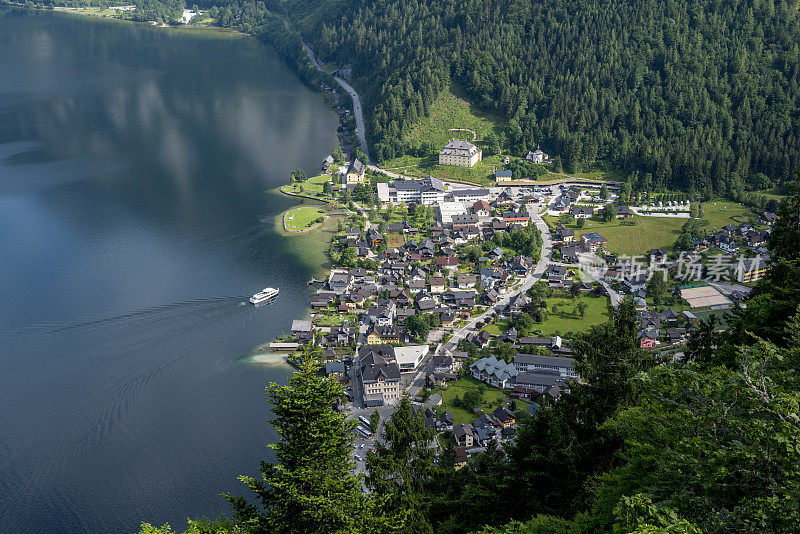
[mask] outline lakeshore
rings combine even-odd
[[[293,370],[279,358],[277,364],[247,360],[260,344],[308,313],[307,280],[326,267],[326,227],[288,240],[275,231],[275,216],[297,203],[286,196],[263,193],[279,186],[295,167],[318,167],[318,152],[335,150],[337,119],[322,96],[305,85],[270,46],[226,31],[161,28],[43,10],[0,8],[0,96],[3,101],[0,196],[0,246],[4,252],[0,308],[4,329],[0,363],[0,397],[6,409],[0,424],[0,471],[7,474],[0,492],[0,530],[11,532],[136,532],[143,519],[176,524],[195,516],[215,517],[227,507],[219,492],[241,493],[238,475],[257,473],[257,459],[274,459],[264,445],[278,438],[265,422],[269,412],[262,388],[271,381],[283,383]],[[276,305],[254,309],[246,300],[266,285],[282,287]]]

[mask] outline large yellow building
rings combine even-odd
[[[482,151],[473,144],[469,142],[461,140],[451,140],[442,150],[439,154],[439,164],[466,167],[472,167],[482,159]]]
[[[346,176],[346,184],[356,184],[364,182],[365,170],[365,164],[358,159],[354,159],[350,165],[347,171]]]

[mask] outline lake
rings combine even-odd
[[[312,173],[335,147],[337,118],[320,94],[307,88],[271,49],[251,39],[219,31],[165,29],[49,12],[0,8],[0,458],[0,532],[136,532],[141,521],[185,527],[185,518],[228,512],[220,493],[246,494],[237,474],[257,474],[258,461],[274,459],[266,444],[276,440],[263,388],[271,381],[285,381],[292,370],[284,364],[253,364],[247,359],[258,346],[290,327],[291,319],[306,316],[309,292],[304,283],[322,267],[322,253],[276,233],[275,216],[298,202],[269,191],[286,182],[292,169],[301,167]],[[275,303],[255,309],[245,301],[266,285],[279,286],[282,292]]]

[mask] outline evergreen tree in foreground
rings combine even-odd
[[[342,386],[335,381],[317,374],[318,366],[309,356],[301,361],[300,369],[289,379],[289,386],[272,383],[265,389],[276,418],[270,421],[282,438],[278,443],[269,445],[276,451],[277,463],[260,462],[261,480],[246,476],[240,477],[257,497],[260,506],[255,506],[242,497],[226,496],[234,510],[239,523],[251,533],[349,533],[370,531],[373,520],[369,502],[361,491],[361,479],[351,471],[354,466],[350,454],[353,448],[353,423],[331,407],[343,396]]]

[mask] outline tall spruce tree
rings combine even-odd
[[[290,378],[288,387],[273,383],[266,388],[275,418],[270,421],[281,437],[278,443],[269,445],[276,451],[277,463],[260,462],[261,479],[245,476],[239,477],[255,494],[259,505],[254,505],[244,498],[226,495],[241,526],[251,533],[349,533],[382,531],[370,500],[361,492],[361,478],[354,474],[352,457],[354,423],[332,408],[343,395],[342,387],[337,381],[318,375],[319,365],[308,354],[301,362],[299,370]]]
[[[426,427],[422,412],[415,412],[408,398],[403,397],[391,417],[385,424],[382,439],[376,441],[376,451],[367,456],[367,485],[381,503],[382,509],[389,515],[393,516],[397,525],[402,524],[402,531],[406,533],[432,533],[433,529],[426,516],[429,510],[429,502],[426,496],[425,487],[432,479],[436,470],[435,457],[435,449],[430,446],[434,436],[433,430]]]

